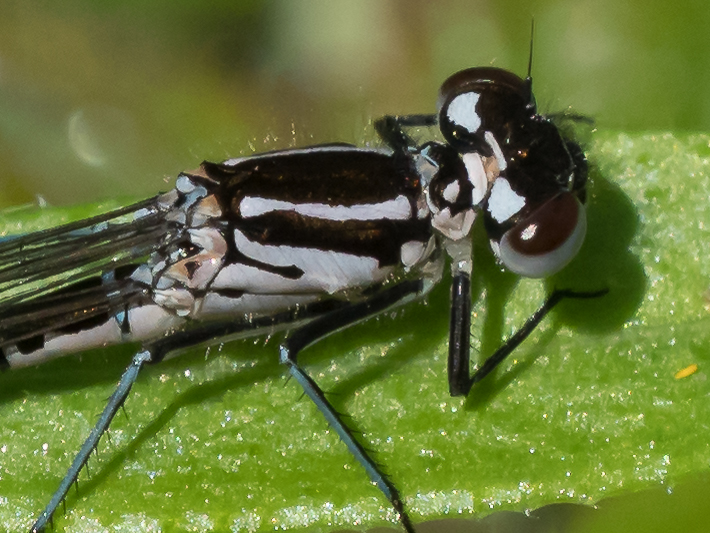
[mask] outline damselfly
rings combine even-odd
[[[441,87],[437,114],[385,116],[374,123],[385,147],[378,149],[333,144],[278,151],[216,163],[204,162],[196,171],[181,173],[172,191],[93,218],[11,239],[0,244],[0,364],[8,368],[36,365],[64,354],[124,342],[142,343],[95,426],[32,531],[44,529],[130,391],[142,367],[184,348],[219,340],[245,337],[281,330],[290,331],[280,347],[280,359],[398,513],[402,526],[409,532],[415,531],[397,489],[351,432],[316,383],[297,361],[303,348],[336,331],[424,295],[441,280],[446,262],[450,263],[452,274],[448,369],[450,394],[464,395],[524,339],[555,304],[565,297],[585,298],[601,294],[556,291],[500,350],[471,375],[469,361],[471,233],[475,218],[482,217],[494,253],[506,268],[526,277],[545,277],[559,270],[577,254],[586,233],[585,194],[587,163],[580,146],[563,135],[553,121],[537,113],[529,76],[525,79],[498,68],[471,68],[452,75]],[[414,142],[409,128],[439,126],[444,141]]]

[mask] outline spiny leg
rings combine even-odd
[[[455,344],[450,343],[449,350],[449,384],[452,395],[467,395],[473,385],[484,378],[493,370],[516,348],[530,335],[537,326],[562,299],[588,299],[600,297],[608,293],[608,288],[599,291],[585,292],[579,292],[571,290],[555,290],[538,310],[534,312],[517,332],[509,338],[494,354],[490,356],[474,374],[470,374],[468,354],[468,349],[461,348],[463,340]],[[455,324],[453,320],[463,320],[459,317],[467,315],[462,311],[457,312],[454,308],[458,306],[463,308],[470,304],[470,295],[466,296],[464,287],[454,284],[452,291],[452,315],[451,332],[458,331],[462,335],[468,335],[468,331],[464,332],[464,328],[459,324]]]
[[[115,390],[109,399],[99,419],[79,451],[57,490],[44,510],[31,528],[30,533],[36,533],[44,530],[58,507],[64,500],[70,488],[77,480],[80,471],[86,464],[90,455],[96,448],[102,435],[104,434],[113,418],[126,399],[143,365],[151,360],[151,352],[146,350],[136,354],[122,376]]]
[[[341,308],[328,306],[334,310],[323,316],[323,305],[317,302],[296,311],[288,311],[269,317],[259,317],[248,323],[229,321],[208,324],[186,331],[179,331],[152,344],[134,356],[110,398],[97,423],[84,443],[50,502],[29,531],[35,533],[45,530],[58,506],[62,503],[72,484],[76,483],[79,473],[86,465],[90,455],[96,448],[100,438],[106,431],[113,418],[126,399],[142,367],[147,363],[157,363],[172,351],[202,344],[214,339],[248,330],[257,329],[319,316],[330,320],[316,319],[307,326],[297,331],[291,341],[300,343],[294,353],[312,342],[338,329],[343,328],[361,319],[378,313],[394,305],[414,299],[424,291],[424,282],[415,280],[403,282],[381,292],[358,304],[342,304]],[[315,336],[308,336],[308,332],[329,324],[334,327]],[[403,523],[409,532],[413,531],[406,515],[401,514]],[[401,503],[397,506],[391,497],[394,506],[400,513]],[[392,487],[391,493],[399,501],[397,493]],[[374,465],[373,461],[368,457],[369,462]]]
[[[299,329],[280,346],[280,361],[287,365],[290,373],[302,387],[306,395],[310,398],[356,459],[366,470],[370,478],[387,498],[399,515],[400,522],[408,533],[413,533],[414,529],[397,489],[382,471],[365,448],[356,440],[353,434],[343,421],[342,417],[325,397],[322,390],[297,362],[298,353],[307,346],[314,343],[330,334],[405,301],[407,296],[391,290],[376,295],[365,301],[337,310],[318,319]],[[409,294],[416,294],[417,290],[412,290]]]

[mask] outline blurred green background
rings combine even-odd
[[[200,2],[192,1],[109,1],[18,2],[2,0],[0,14],[0,208],[35,203],[38,195],[52,206],[140,198],[169,188],[178,171],[196,167],[202,159],[219,160],[269,149],[340,140],[362,144],[375,142],[370,122],[382,114],[433,112],[439,85],[450,73],[474,65],[496,65],[523,75],[527,67],[530,20],[535,17],[534,89],[541,111],[571,110],[594,118],[600,131],[710,131],[710,6],[704,2],[518,1],[273,1]],[[660,518],[678,512],[703,517],[710,492],[705,477],[677,487],[671,498],[661,486],[604,503],[604,512],[591,515],[589,507],[561,508],[531,525],[521,515],[490,517],[477,526],[482,531],[504,531],[525,526],[535,531],[633,531],[636,524],[661,524],[666,532],[674,527]],[[704,421],[697,431],[708,430]],[[34,511],[36,500],[26,505]]]
[[[491,64],[525,74],[531,18],[536,18],[534,69],[535,90],[541,110],[561,111],[568,107],[593,117],[601,129],[708,131],[710,123],[708,32],[710,9],[703,0],[666,3],[599,1],[339,1],[167,1],[3,1],[0,5],[0,161],[3,169],[0,187],[0,206],[31,202],[38,193],[54,206],[114,197],[139,197],[165,189],[178,171],[194,167],[203,159],[219,160],[266,149],[333,140],[363,142],[373,139],[368,127],[374,117],[386,114],[433,111],[439,84],[450,74],[465,67]]]

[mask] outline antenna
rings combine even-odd
[[[529,110],[534,111],[536,107],[532,90],[532,79],[531,74],[533,54],[533,47],[534,25],[534,18],[533,16],[531,23],[530,43],[529,50],[529,56],[528,65],[527,76],[524,82],[527,92],[527,98],[528,102],[526,106]]]
[[[534,16],[531,21],[530,41],[529,48],[529,57],[527,75],[527,79],[531,79],[531,74],[533,54],[533,48],[534,26]]]

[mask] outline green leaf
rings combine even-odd
[[[592,301],[567,301],[491,376],[475,387],[468,399],[450,398],[446,378],[448,290],[444,282],[424,301],[334,335],[304,352],[301,360],[340,410],[354,417],[352,423],[397,485],[415,523],[444,517],[479,518],[499,510],[524,511],[556,502],[594,504],[611,497],[625,497],[632,514],[620,511],[612,499],[602,503],[616,527],[631,515],[634,525],[647,524],[646,531],[669,524],[651,517],[671,498],[666,492],[709,495],[708,484],[701,476],[709,465],[707,401],[710,362],[707,246],[710,227],[710,184],[707,175],[710,137],[703,135],[633,135],[599,132],[588,152],[592,167],[588,199],[589,236],[578,258],[558,276],[545,282],[518,279],[495,266],[481,231],[477,235],[473,293],[475,298],[473,344],[479,359],[488,355],[531,314],[554,286],[588,291],[608,287],[609,295]],[[278,362],[278,337],[229,343],[195,351],[146,369],[125,405],[128,418],[118,416],[90,467],[91,479],[83,471],[78,492],[69,493],[66,516],[56,516],[57,531],[270,531],[276,529],[323,531],[397,524],[393,510],[295,384],[287,381]],[[0,520],[11,532],[26,529],[51,496],[136,347],[119,347],[66,357],[38,367],[3,373],[0,379]],[[20,210],[1,216],[5,233],[27,231],[112,207],[108,205],[74,210]],[[583,519],[577,530],[615,529],[580,510]],[[709,518],[703,508],[683,519],[672,519],[669,527],[682,527]],[[684,379],[674,379],[675,373],[693,363],[700,369]],[[685,505],[705,505],[687,495]]]

